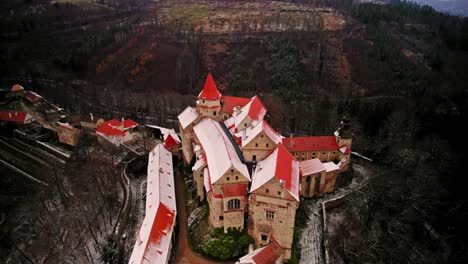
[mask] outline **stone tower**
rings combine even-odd
[[[209,117],[219,121],[222,119],[219,113],[221,109],[221,101],[222,95],[218,90],[211,74],[209,73],[205,82],[203,89],[198,96],[198,99],[196,103],[197,110],[199,114],[203,117]]]

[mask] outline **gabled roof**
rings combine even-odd
[[[305,161],[301,161],[299,165],[300,167],[301,174],[302,176],[306,176],[326,171],[326,169],[318,158],[314,158],[314,159],[307,160]]]
[[[205,157],[200,157],[195,163],[193,167],[192,166],[192,171],[197,171],[201,168],[205,167],[206,166],[206,162]]]
[[[121,126],[121,122],[116,119],[112,119],[108,121],[105,122],[109,125],[115,127]]]
[[[0,120],[17,123],[24,124],[32,122],[34,120],[33,116],[26,112],[6,111],[0,111]]]
[[[132,128],[138,126],[138,123],[130,119],[125,119],[122,123],[124,129],[127,129]]]
[[[174,146],[177,146],[178,144],[171,135],[170,133],[166,138],[164,142],[164,147],[166,148],[170,148]]]
[[[184,129],[194,122],[198,117],[199,116],[195,109],[191,107],[187,107],[182,113],[178,115],[178,118],[181,125],[183,129]]]
[[[263,247],[259,248],[252,252],[246,255],[239,259],[239,264],[274,264],[280,257],[284,252],[283,248],[282,248],[271,235],[270,240],[271,242],[267,245]]]
[[[201,92],[199,93],[198,98],[208,100],[214,100],[221,99],[221,94],[218,90],[211,74],[209,72],[203,88]]]
[[[229,169],[234,168],[249,180],[250,180],[249,174],[246,165],[242,163],[234,147],[222,128],[219,123],[209,118],[205,118],[194,127],[194,131],[205,153],[212,183],[216,183]]]
[[[165,128],[160,126],[151,125],[147,125],[145,126],[154,129],[156,129],[160,130],[161,134],[163,134],[164,140],[170,135],[172,136],[174,140],[180,143],[181,141],[179,137],[174,129]]]
[[[252,127],[252,126],[246,129],[246,136],[242,141],[242,147],[244,147],[260,134],[262,132],[272,141],[276,144],[281,143],[282,139],[280,135],[265,121],[263,119],[261,122]]]
[[[160,143],[149,153],[146,206],[145,217],[134,246],[132,254],[129,263],[131,264],[154,263],[166,263],[170,257],[171,240],[175,223],[176,213],[176,208],[172,159],[172,155]]]
[[[258,162],[257,166],[253,175],[252,184],[250,191],[252,193],[269,181],[274,178],[280,182],[284,183],[285,187],[292,196],[299,202],[299,163],[280,142],[273,152],[262,161]]]
[[[222,99],[222,107],[220,111],[222,113],[232,114],[235,107],[240,106],[238,107],[243,107],[251,101],[251,98],[238,97],[230,96],[224,96],[223,94]]]
[[[289,137],[283,138],[283,143],[286,148],[290,151],[296,152],[299,151],[323,151],[338,150],[339,148],[336,142],[336,138],[333,136],[311,136],[307,137]]]
[[[226,124],[229,129],[233,127],[238,128],[241,123],[247,118],[247,115],[252,120],[252,124],[256,124],[257,122],[262,121],[265,116],[266,112],[266,108],[263,105],[258,96],[254,96],[243,108],[242,106],[240,113],[237,115],[233,115],[230,119],[226,120]]]
[[[125,132],[117,128],[119,126],[115,126],[111,125],[110,121],[106,121],[108,122],[104,122],[101,126],[100,125],[96,132],[104,136],[114,136],[123,137],[125,136]]]

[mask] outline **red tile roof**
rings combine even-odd
[[[240,97],[228,96],[222,96],[222,101],[223,103],[221,111],[223,113],[232,114],[233,112],[234,107],[238,106],[243,107],[250,102],[251,99],[249,98]]]
[[[147,242],[147,248],[145,251],[145,258],[149,257],[153,261],[160,258],[155,257],[151,258],[151,255],[147,253],[149,251],[148,247],[153,246],[159,246],[162,239],[168,232],[172,230],[175,220],[175,213],[171,210],[164,204],[160,203],[154,220],[150,235]],[[156,251],[162,256],[163,252],[160,248]],[[141,261],[145,264],[146,262]]]
[[[123,137],[125,136],[125,132],[120,130],[114,126],[110,125],[110,121],[106,121],[108,122],[105,122],[98,128],[96,132],[99,133],[100,133],[106,136],[119,136]]]
[[[205,82],[203,89],[198,96],[198,98],[203,99],[210,100],[214,100],[221,99],[221,94],[218,90],[211,74],[212,73],[209,73]]]
[[[248,183],[237,183],[233,184],[227,184],[223,185],[223,197],[243,196],[247,196],[248,190]]]
[[[116,127],[117,127],[121,125],[121,122],[116,119],[113,119],[105,122],[111,126]]]
[[[170,148],[174,146],[177,146],[178,144],[175,140],[171,135],[172,134],[168,134],[168,135],[165,140],[164,143],[164,147],[166,148]]]
[[[294,172],[294,160],[297,163],[296,159],[292,156],[288,150],[281,143],[277,145],[278,150],[275,175],[278,180],[285,182],[285,187],[292,193],[298,191],[297,187],[299,183],[299,171]]]
[[[337,145],[336,140],[334,136],[311,136],[307,137],[291,137],[283,138],[283,143],[286,148],[290,151],[294,152],[303,151],[323,151],[338,150],[339,146]]]
[[[270,239],[271,242],[252,257],[256,264],[274,264],[284,251],[281,246],[277,243],[275,239],[271,236]]]
[[[1,111],[0,114],[0,120],[11,122],[19,123],[23,123],[22,124],[31,122],[34,120],[32,116],[26,112],[6,111]]]
[[[136,126],[139,124],[134,121],[130,119],[125,119],[122,123],[122,124],[125,130],[126,129],[131,128]]]
[[[248,115],[253,119],[251,120],[256,120],[263,119],[263,117],[266,111],[264,106],[258,97],[259,96],[255,96],[252,98],[252,102],[251,105],[249,109]]]

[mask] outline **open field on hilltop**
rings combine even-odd
[[[209,33],[230,33],[243,32],[254,33],[267,32],[300,31],[339,30],[345,26],[345,20],[341,15],[329,9],[321,8],[316,8],[308,6],[281,2],[205,2],[191,3],[174,1],[169,4],[164,4],[158,19],[164,23],[169,23],[174,24],[185,30],[194,30],[198,32]]]

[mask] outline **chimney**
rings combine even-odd
[[[241,107],[240,106],[236,106],[234,107],[233,116],[237,116],[240,112]]]
[[[253,244],[249,244],[248,253],[249,254],[253,252]]]
[[[90,113],[90,120],[93,121],[94,121],[93,115],[94,114]]]
[[[285,182],[284,180],[280,179],[280,181],[279,181],[281,186],[284,186]]]

